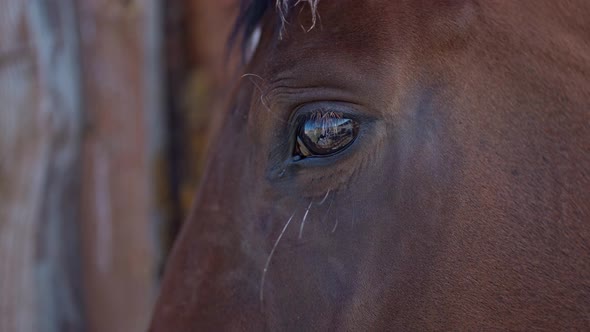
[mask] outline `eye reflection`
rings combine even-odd
[[[340,113],[334,112],[322,112],[318,111],[305,118],[298,129],[295,155],[301,157],[322,156],[326,156],[334,154],[346,148],[354,141],[358,134],[359,126],[357,122],[349,118],[343,117]]]

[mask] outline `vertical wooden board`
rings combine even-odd
[[[78,169],[81,114],[78,85],[77,46],[75,15],[71,0],[41,1],[0,0],[0,110],[0,331],[14,332],[59,331],[79,331],[83,329],[79,292],[77,286],[78,266],[76,231],[78,197],[76,193]]]
[[[75,331],[144,331],[149,319],[156,283],[155,267],[158,259],[152,227],[157,218],[152,195],[153,166],[160,149],[158,80],[158,47],[156,1],[116,3],[112,1],[81,1],[80,6],[83,45],[80,53],[75,3],[71,0],[0,0],[0,173],[0,332]],[[82,109],[87,112],[88,128],[81,155]],[[84,57],[85,79],[81,81],[79,58]],[[82,255],[84,269],[82,282],[80,267]],[[82,199],[84,210],[78,211]],[[151,22],[144,19],[149,13]],[[79,166],[83,158],[84,170]]]
[[[27,43],[26,29],[13,29],[18,24],[22,26],[27,23],[23,6],[12,1],[2,0],[1,7],[8,10],[0,13],[0,35],[0,58],[0,100],[3,105],[0,109],[0,331],[5,332],[15,331],[20,332],[34,331],[38,326],[35,316],[38,299],[35,290],[34,270],[35,266],[35,236],[39,226],[38,216],[42,199],[39,194],[42,190],[44,155],[45,145],[40,131],[42,127],[37,120],[39,116],[39,92],[33,52]],[[13,33],[22,36],[25,43],[15,43]],[[38,132],[38,137],[31,137],[31,132]],[[7,22],[14,23],[10,32]]]
[[[84,102],[88,120],[83,147],[82,218],[83,265],[86,315],[90,331],[128,332],[143,331],[147,328],[156,289],[156,274],[157,252],[153,234],[154,211],[153,166],[154,153],[150,145],[154,141],[150,135],[155,123],[150,110],[154,111],[153,98],[145,93],[154,90],[154,76],[148,72],[156,69],[147,65],[150,58],[146,53],[146,34],[150,31],[146,17],[151,1],[84,0],[79,4],[84,82]]]

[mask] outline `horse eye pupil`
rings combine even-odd
[[[348,147],[355,139],[358,134],[358,123],[351,119],[342,117],[335,113],[331,112],[326,114],[315,115],[307,119],[300,127],[298,132],[296,153],[303,157],[316,156],[327,156],[338,152]]]

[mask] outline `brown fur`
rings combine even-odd
[[[411,330],[544,330],[590,330],[590,19],[589,1],[457,1],[320,0],[317,28],[307,32],[312,19],[308,12],[293,11],[282,41],[272,32],[276,25],[271,14],[265,17],[260,47],[245,71],[260,77],[241,81],[212,152],[209,169],[190,220],[184,230],[168,266],[151,331],[228,331]],[[316,101],[338,101],[353,104],[364,117],[360,136],[348,150],[330,159],[296,163],[291,161],[292,131],[288,116],[300,105]],[[294,212],[294,217],[268,265],[262,303],[259,294],[263,269],[277,238]],[[299,240],[300,221],[307,222]]]

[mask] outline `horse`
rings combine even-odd
[[[190,217],[176,243],[166,268],[150,331],[383,331],[590,330],[590,19],[590,3],[586,0],[491,1],[487,0],[338,0],[243,0],[236,30],[244,60],[211,145],[207,168]]]

